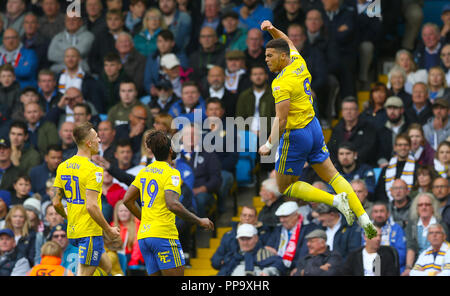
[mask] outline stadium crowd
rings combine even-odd
[[[211,214],[212,209],[224,214],[233,184],[239,184],[243,170],[239,169],[238,130],[225,130],[226,117],[250,118],[245,132],[258,135],[262,130],[270,131],[270,118],[275,117],[275,106],[270,84],[275,77],[266,66],[264,45],[271,36],[258,28],[263,20],[269,20],[292,40],[306,62],[311,75],[315,110],[323,128],[333,130],[327,145],[333,162],[350,183],[379,231],[378,236],[368,241],[358,224],[349,226],[336,209],[325,205],[288,200],[278,191],[272,170],[274,164],[262,165],[260,196],[265,205],[259,213],[251,206],[242,208],[239,222],[232,223],[232,230],[224,235],[211,263],[220,275],[450,275],[450,200],[449,196],[450,156],[450,4],[441,3],[432,22],[423,23],[426,0],[379,1],[347,0],[81,0],[79,10],[68,0],[6,0],[0,3],[0,275],[40,275],[37,266],[44,265],[59,275],[76,274],[78,250],[68,243],[65,220],[54,209],[51,201],[53,181],[59,164],[77,153],[72,134],[75,125],[88,121],[94,123],[101,141],[99,154],[92,160],[104,169],[102,211],[107,221],[121,229],[122,246],[105,239],[105,248],[113,263],[113,274],[129,275],[142,274],[143,261],[136,238],[139,223],[123,204],[123,196],[141,168],[152,162],[153,156],[143,145],[149,129],[162,130],[173,136],[180,135],[182,147],[174,164],[183,178],[181,201],[185,207],[203,217]],[[177,218],[176,222],[186,259],[194,250],[192,226]],[[301,178],[319,188],[333,192],[306,163]],[[221,141],[222,151],[212,152],[201,148],[205,136]],[[358,93],[369,91],[369,101],[361,106]],[[174,126],[172,121],[185,118],[184,125]],[[382,5],[370,16],[374,3]],[[387,75],[387,81],[378,81],[379,74]]]

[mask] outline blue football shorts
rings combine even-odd
[[[298,129],[286,129],[282,136],[281,135],[279,146],[275,158],[275,168],[278,173],[285,175],[289,175],[300,176],[304,165],[306,161],[310,164],[322,163],[324,161],[330,156],[324,140],[322,129],[318,120],[315,116],[304,128]]]
[[[148,275],[150,275],[160,270],[175,268],[181,266],[185,265],[184,254],[179,240],[173,239],[160,238],[152,237],[147,238],[143,238],[138,240],[140,250],[143,257]]]
[[[74,239],[69,239],[69,242],[76,247],[78,247],[79,261],[82,264],[92,266],[98,266],[102,255],[105,251],[104,247],[103,236],[91,236],[89,237],[85,237]]]

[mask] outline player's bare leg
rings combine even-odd
[[[92,266],[79,263],[78,267],[77,276],[92,276],[97,268],[97,266]],[[103,253],[99,262],[99,267],[103,269],[107,274],[110,274],[112,269],[112,264],[107,254]]]
[[[364,209],[359,199],[349,183],[346,179],[341,176],[329,158],[327,158],[324,162],[312,165],[312,167],[319,176],[319,177],[332,186],[336,193],[341,194],[346,194],[348,199],[348,203],[349,207],[357,216],[359,225],[363,228],[368,238],[371,238],[377,235],[377,232]],[[342,212],[338,205],[336,207]]]
[[[180,266],[178,267],[169,269],[161,270],[149,275],[150,276],[184,276],[184,266]]]

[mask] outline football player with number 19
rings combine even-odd
[[[278,74],[272,83],[272,92],[275,99],[276,109],[276,116],[267,142],[259,148],[259,154],[264,155],[270,154],[273,143],[279,140],[279,146],[275,157],[276,161],[275,167],[277,184],[281,192],[290,197],[295,197],[310,202],[321,202],[337,208],[345,217],[349,225],[353,224],[353,212],[357,215],[358,222],[365,232],[368,238],[374,237],[377,232],[351,186],[338,172],[331,161],[324,139],[321,127],[313,108],[313,99],[311,89],[311,76],[307,68],[306,63],[295,47],[292,41],[282,32],[273,26],[271,22],[266,20],[261,25],[261,30],[269,32],[274,39],[266,44],[265,59],[270,71]],[[334,195],[318,189],[305,182],[298,180],[306,160],[324,181],[328,182],[338,194]],[[277,135],[281,135],[280,140]]]

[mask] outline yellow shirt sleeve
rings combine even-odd
[[[287,73],[281,72],[277,77],[272,86],[272,93],[275,100],[275,104],[277,104],[281,102],[286,100],[291,99],[292,88],[288,82],[289,77]]]
[[[172,169],[170,176],[168,177],[166,182],[164,186],[164,191],[169,190],[173,191],[181,195],[181,179],[179,171],[175,169]]]
[[[102,191],[103,175],[103,169],[100,167],[95,166],[94,168],[88,176],[86,185],[86,189],[96,191],[100,193]]]

